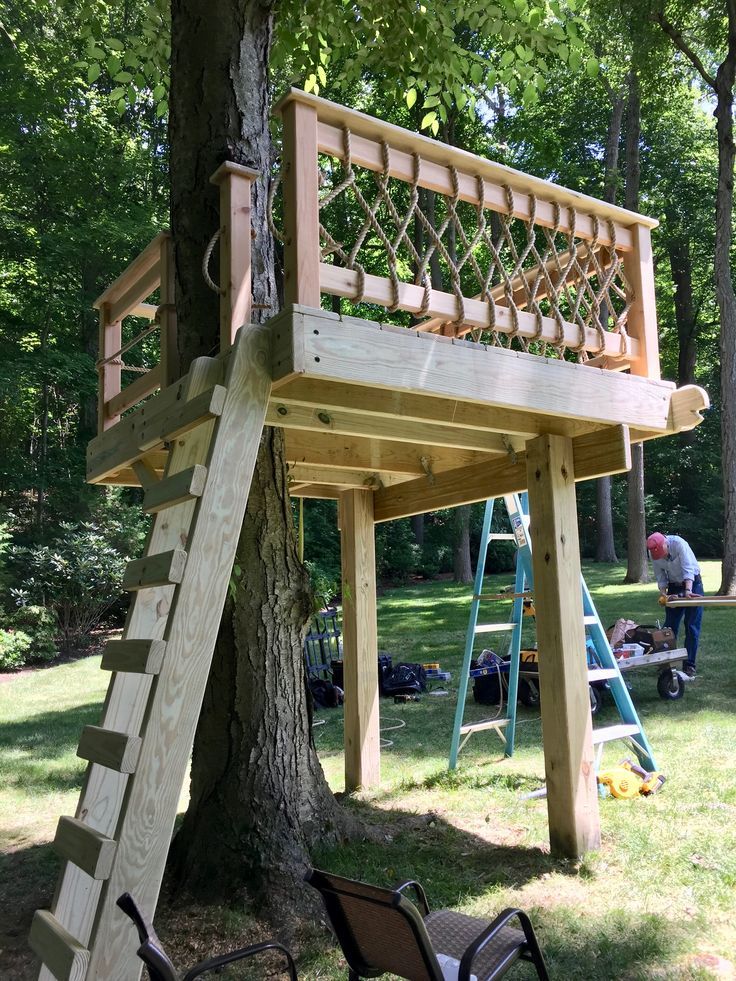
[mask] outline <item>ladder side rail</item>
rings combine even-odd
[[[616,670],[616,675],[607,682],[623,724],[638,726],[639,731],[637,739],[631,742],[642,766],[649,770],[656,770],[657,768],[653,752],[647,738],[625,681],[622,676],[589,590],[583,576],[581,576],[581,583],[584,615],[594,617],[595,621],[589,624],[586,628],[592,641],[599,661],[602,667]]]
[[[460,739],[469,679],[470,664],[472,659],[480,601],[477,597],[482,594],[484,574],[490,537],[490,531],[494,508],[494,499],[489,499],[486,504],[484,519],[481,535],[481,541],[474,584],[474,592],[466,635],[465,650],[460,675],[449,762],[449,770],[455,770],[457,763],[457,759],[460,747]]]
[[[509,653],[510,659],[507,694],[507,711],[508,723],[505,734],[505,757],[513,756],[515,741],[515,734],[520,663],[520,655],[523,625],[523,598],[517,595],[513,602],[511,617],[514,623],[514,627],[509,646]],[[524,592],[526,581],[523,565],[517,549],[517,557],[514,592],[519,593]]]

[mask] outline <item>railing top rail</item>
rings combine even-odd
[[[657,220],[566,188],[549,181],[533,176],[403,128],[292,87],[275,107],[274,112],[280,114],[287,105],[297,102],[314,107],[320,121],[336,127],[347,126],[353,134],[376,142],[385,141],[392,148],[412,154],[417,153],[424,160],[445,166],[452,165],[460,172],[483,178],[498,185],[507,185],[519,193],[532,194],[546,201],[575,209],[581,213],[615,221],[626,227],[638,224],[650,228],[658,227]]]
[[[103,305],[113,303],[121,297],[139,278],[147,273],[160,260],[160,248],[162,243],[171,237],[170,230],[164,230],[156,235],[140,254],[126,267],[120,275],[92,304],[94,308],[99,310]]]

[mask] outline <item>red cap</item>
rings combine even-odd
[[[649,536],[646,543],[650,554],[653,560],[659,560],[665,558],[668,551],[667,538],[662,533],[656,532]]]

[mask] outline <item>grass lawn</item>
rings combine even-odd
[[[732,952],[736,946],[736,766],[736,664],[732,651],[736,625],[731,609],[705,611],[698,675],[681,701],[665,702],[657,694],[655,669],[632,672],[633,696],[666,783],[660,794],[648,799],[601,801],[602,849],[578,864],[554,860],[548,853],[545,801],[522,801],[519,795],[542,785],[543,771],[539,714],[519,706],[516,756],[503,759],[499,739],[491,733],[475,734],[462,752],[457,773],[448,774],[447,760],[471,588],[440,582],[384,591],[379,600],[379,645],[398,660],[437,661],[454,675],[447,696],[425,696],[419,704],[381,703],[381,720],[392,745],[382,753],[383,790],[362,796],[359,805],[380,812],[387,825],[384,846],[358,844],[314,856],[315,862],[335,871],[387,885],[409,876],[424,883],[433,907],[445,905],[486,917],[511,904],[530,910],[553,976],[559,979],[736,978]],[[49,903],[58,864],[48,846],[59,814],[74,812],[84,767],[74,754],[82,725],[97,721],[107,680],[97,657],[0,680],[0,977],[35,978],[24,944],[32,909]],[[620,586],[624,568],[587,566],[586,577],[605,624],[622,615],[646,624],[659,617],[655,587]],[[342,790],[342,712],[323,710],[314,736],[333,790]],[[300,976],[309,979],[346,977],[338,954],[312,939],[301,951]],[[218,931],[234,946],[250,940],[248,919],[224,909],[216,918]],[[718,588],[719,564],[704,563],[705,592]],[[621,743],[607,746],[603,763],[613,763],[630,754]],[[595,725],[613,724],[618,718],[608,701]],[[466,718],[487,716],[490,711],[468,700]],[[488,592],[510,583],[509,577],[488,577]],[[167,938],[166,922],[159,918],[160,933]],[[533,977],[523,966],[515,977]]]

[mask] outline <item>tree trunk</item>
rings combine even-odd
[[[722,406],[721,421],[724,508],[724,533],[721,593],[731,595],[736,594],[736,300],[730,262],[732,225],[734,162],[735,150],[733,136],[733,92],[736,63],[736,42],[732,39],[736,25],[731,24],[729,56],[720,66],[716,75],[718,159],[718,176],[716,206],[715,279],[721,327],[720,337]]]
[[[453,545],[453,577],[455,582],[462,583],[469,583],[473,581],[473,576],[470,549],[470,525],[471,509],[470,504],[454,508],[453,519],[454,540]]]
[[[643,443],[632,444],[632,465],[627,478],[627,568],[623,583],[647,583],[649,579],[649,567],[646,546],[646,525],[644,495],[644,460]],[[629,77],[629,89],[627,111],[625,207],[633,211],[639,211],[640,165],[640,125],[641,111],[638,73],[632,68]]]
[[[697,312],[693,298],[692,281],[692,263],[690,253],[690,241],[688,236],[682,234],[673,236],[667,244],[673,284],[675,288],[674,297],[674,307],[678,341],[678,386],[694,384],[697,355]]]
[[[327,786],[314,749],[301,641],[310,610],[307,577],[297,558],[295,532],[291,517],[280,431],[265,430],[261,443],[236,561],[245,573],[233,580],[234,596],[224,614],[194,747],[190,806],[173,846],[172,865],[177,881],[199,894],[227,896],[244,889],[283,923],[290,915],[285,906],[310,904],[300,883],[312,844],[335,841],[348,820]],[[263,176],[253,186],[253,288],[255,303],[268,305],[267,317],[277,312],[273,245],[265,217],[270,161],[268,63],[272,34],[272,3],[229,0],[174,0],[172,7],[171,161],[171,211],[177,280],[177,308],[183,371],[194,357],[214,352],[219,334],[217,297],[203,283],[200,265],[209,237],[219,226],[216,190],[208,180],[226,158],[253,167]]]
[[[596,545],[595,560],[599,562],[617,562],[614,539],[611,500],[611,478],[607,476],[596,480]],[[612,109],[605,153],[605,169],[603,198],[610,203],[615,203],[618,179],[618,167],[619,147],[624,107],[624,97],[617,93],[611,93]]]
[[[412,531],[416,544],[421,548],[424,543],[424,528],[425,514],[412,515],[411,524]]]

